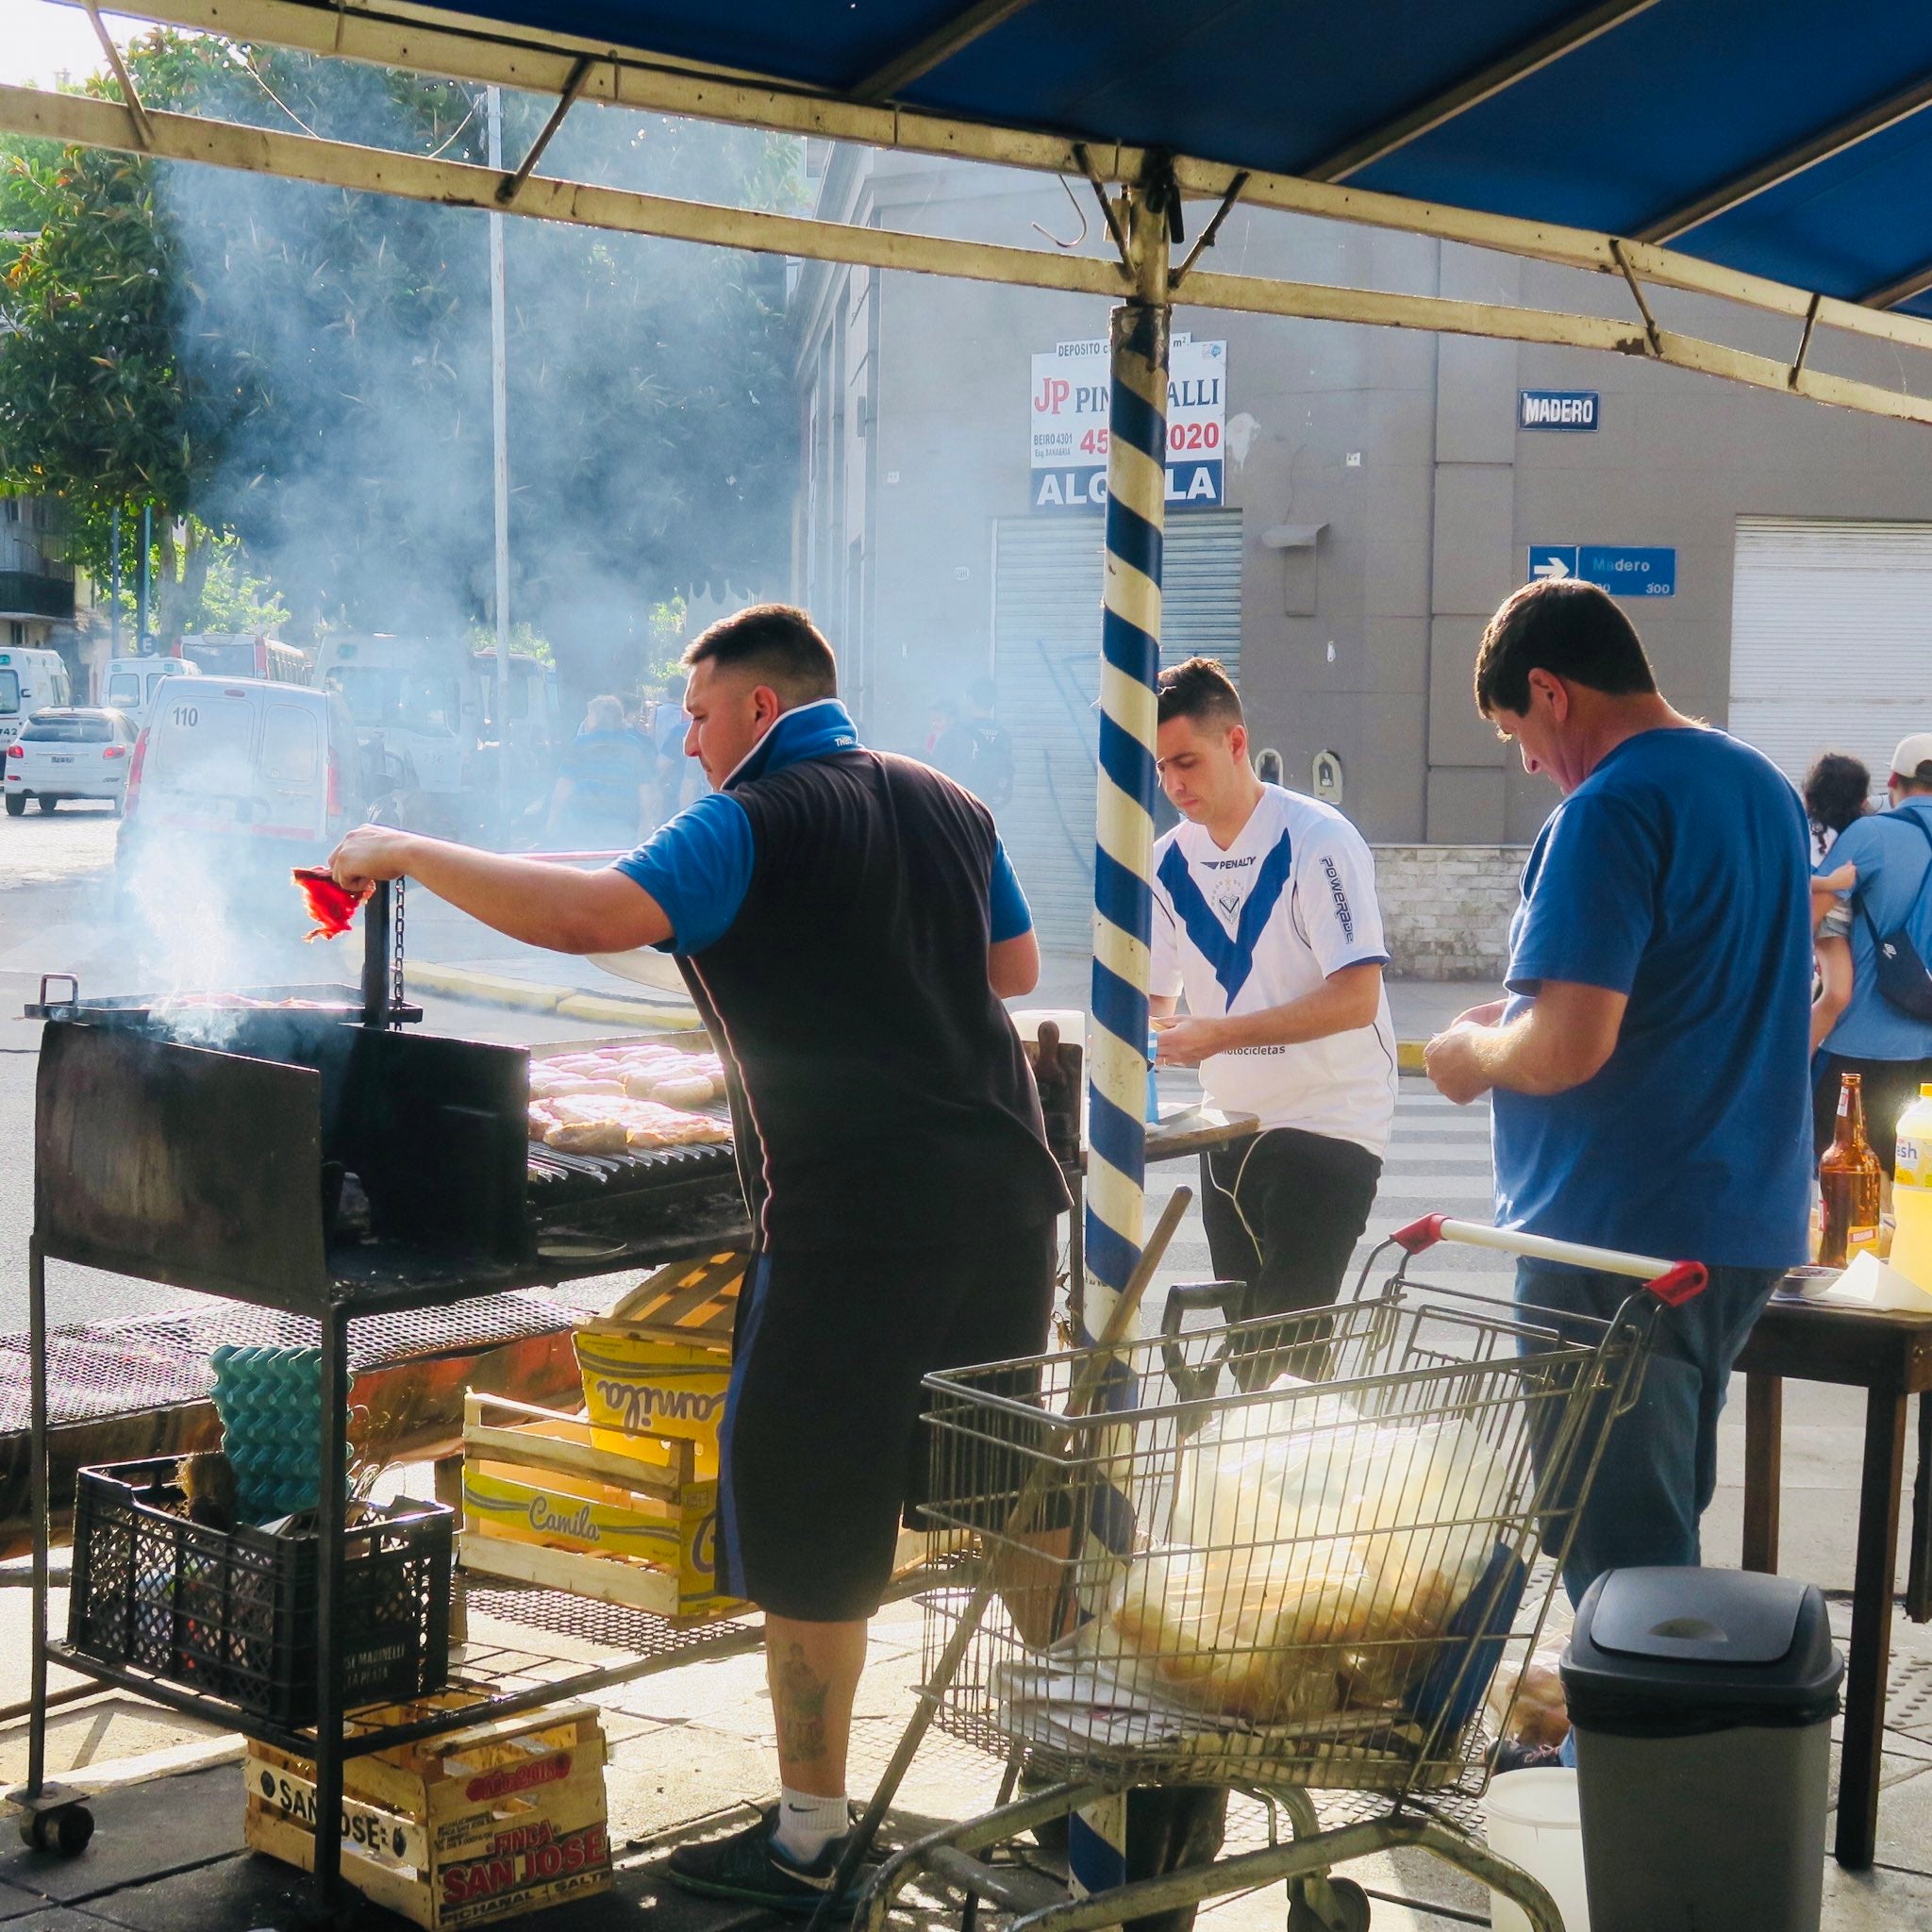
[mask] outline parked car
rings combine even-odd
[[[30,716],[4,755],[4,798],[7,814],[17,817],[24,813],[30,798],[44,814],[67,800],[107,800],[118,816],[122,812],[138,729],[120,710],[88,708],[58,708],[38,710]]]
[[[199,675],[201,667],[189,660],[168,657],[139,657],[112,659],[107,667],[103,695],[103,703],[131,718],[138,726],[144,726],[150,717],[153,696],[158,686],[170,676]]]
[[[123,881],[150,861],[172,865],[189,845],[213,862],[201,870],[225,884],[253,885],[264,874],[301,864],[319,862],[348,826],[362,821],[365,798],[356,730],[344,706],[318,690],[268,681],[196,676],[167,678],[154,694],[151,716],[136,745],[115,864]]]
[[[54,650],[8,646],[0,649],[0,749],[12,741],[25,721],[42,708],[70,707],[72,694],[68,671],[59,654]]]

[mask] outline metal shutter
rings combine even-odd
[[[1881,790],[1896,741],[1909,731],[1932,728],[1932,524],[1743,518],[1739,521],[1735,563],[1729,723],[1733,733],[1762,748],[1795,782],[1822,751],[1849,751],[1864,760]]]
[[[1014,797],[998,814],[1001,833],[1031,905],[1043,946],[1083,950],[1091,944],[1100,645],[1103,530],[1099,518],[1004,519],[995,523],[994,634],[998,714],[1014,740]],[[1240,679],[1241,522],[1240,510],[1197,511],[1168,521],[1164,546],[1162,662],[1167,665],[1198,654],[1215,656]]]

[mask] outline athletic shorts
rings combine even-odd
[[[890,1580],[899,1528],[924,1492],[924,1376],[933,1371],[1039,1355],[1047,1345],[1056,1269],[1058,1224],[1050,1221],[1019,1233],[991,1229],[970,1246],[758,1255],[754,1260],[740,1307],[732,1374],[721,1434],[717,1582],[722,1592],[745,1598],[771,1613],[806,1622],[843,1622],[871,1616]]]

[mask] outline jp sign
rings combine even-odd
[[[1674,596],[1676,550],[1666,547],[1630,547],[1598,544],[1531,544],[1527,552],[1526,575],[1533,581],[1577,579],[1596,585],[1619,596],[1637,598]]]
[[[1040,510],[1100,508],[1105,504],[1110,391],[1108,343],[1093,341],[1060,343],[1053,352],[1033,356],[1030,397],[1032,507]],[[1217,506],[1224,501],[1223,435],[1224,420],[1226,349],[1225,341],[1195,341],[1182,335],[1174,339],[1170,352],[1166,498],[1169,508]]]
[[[1525,430],[1574,432],[1593,432],[1598,428],[1600,414],[1599,392],[1536,390],[1522,390],[1519,401],[1519,428]]]

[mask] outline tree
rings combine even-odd
[[[188,522],[190,555],[175,571],[186,600],[200,528],[233,534],[306,623],[456,633],[488,611],[491,592],[487,226],[477,214],[180,165],[15,148],[0,226],[38,233],[16,252],[2,300],[22,333],[0,355],[0,475],[82,499],[92,561],[106,507],[149,499]],[[640,662],[651,606],[681,591],[768,580],[783,567],[794,451],[781,269],[754,258],[513,219],[508,223],[513,614],[555,639],[569,681],[604,685]],[[481,96],[451,83],[161,30],[129,50],[136,84],[151,105],[471,160],[483,158]],[[796,197],[795,143],[585,106],[566,125],[548,167],[603,181],[772,205]],[[509,152],[533,136],[551,103],[512,94],[504,104]]]

